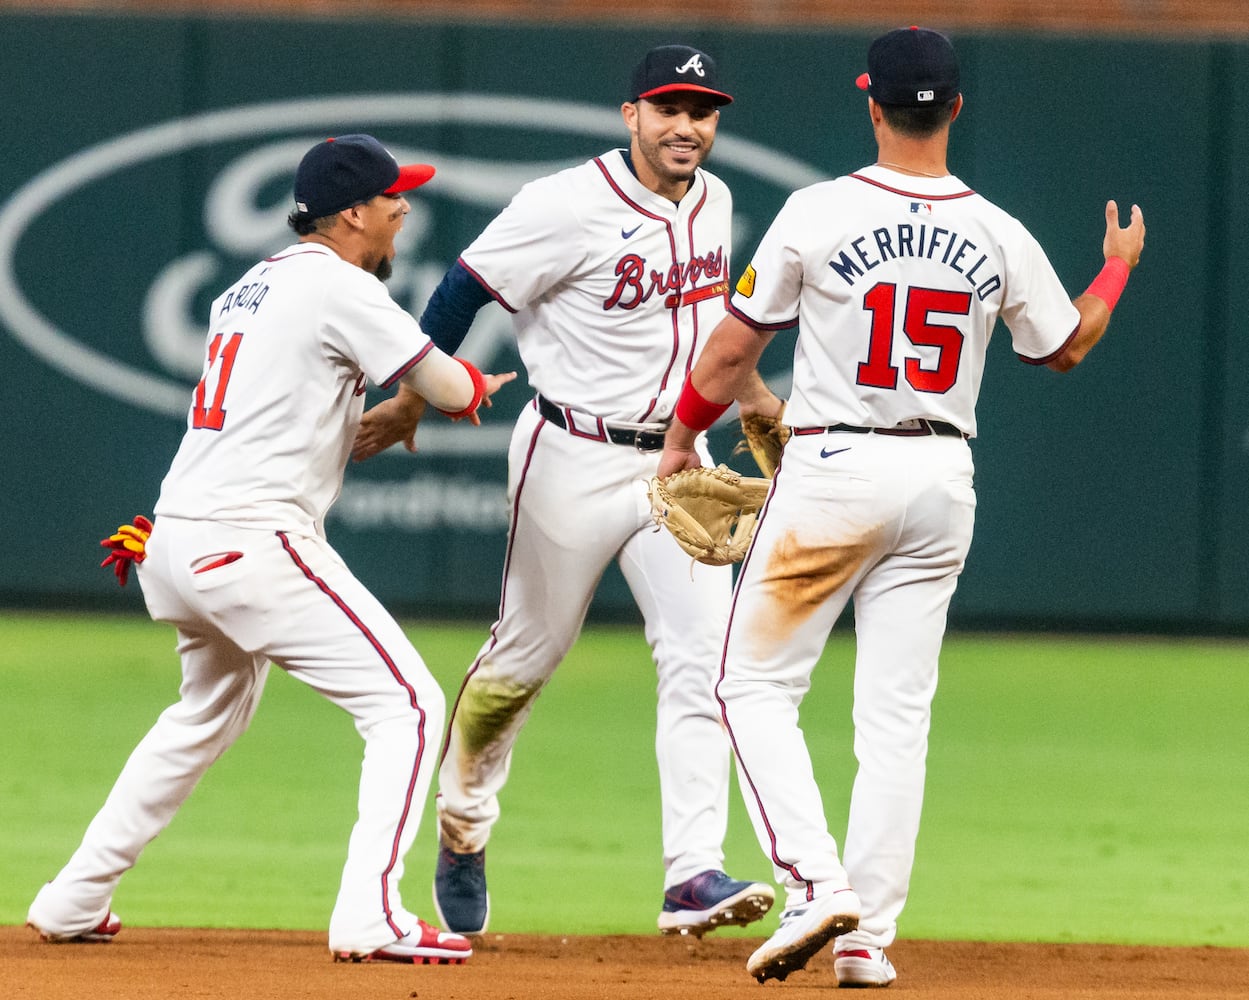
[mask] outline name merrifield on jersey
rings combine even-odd
[[[904,257],[936,260],[957,272],[976,290],[977,298],[982,301],[1003,284],[1000,275],[983,269],[989,258],[983,252],[977,256],[978,246],[954,231],[925,224],[900,223],[893,227],[883,227],[849,241],[849,250],[841,249],[838,257],[829,261],[829,266],[851,286],[861,277],[884,262]]]

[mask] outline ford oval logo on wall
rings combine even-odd
[[[304,151],[325,136],[348,131],[374,131],[401,162],[431,162],[439,168],[434,183],[417,191],[400,239],[395,271],[388,285],[397,302],[417,314],[455,256],[524,183],[625,143],[627,136],[618,109],[543,99],[479,94],[391,93],[348,95],[257,104],[213,111],[144,128],[76,152],[23,185],[0,208],[0,320],[16,340],[47,364],[91,389],[179,421],[185,419],[190,390],[200,374],[207,303],[257,259],[296,239],[286,225],[293,171]],[[739,271],[744,237],[757,239],[771,217],[753,218],[744,210],[736,179],[749,178],[781,196],[826,175],[775,150],[720,132],[708,165],[734,188]],[[512,368],[510,320],[504,311],[486,309],[461,352],[487,368],[500,352]],[[533,137],[550,137],[533,159],[520,159],[518,143],[506,140],[475,144],[473,155],[441,153],[448,130],[509,130],[526,138],[523,149],[534,148]],[[84,233],[83,220],[100,216],[127,220],[98,241]],[[64,272],[64,244],[89,239],[74,258],[75,276]],[[171,177],[149,185],[142,174],[160,161]],[[120,287],[124,268],[140,268],[136,288]],[[48,235],[58,213],[65,213],[67,236]],[[477,447],[502,448],[505,437],[477,437]],[[47,276],[38,269],[45,258],[59,268]],[[599,142],[570,141],[569,136],[594,136]],[[445,222],[449,204],[458,220]]]

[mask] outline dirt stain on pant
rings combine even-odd
[[[784,640],[833,594],[857,578],[878,548],[881,526],[874,526],[855,539],[814,545],[802,539],[797,530],[789,530],[771,550],[761,586],[770,599],[751,628],[754,634],[768,643]]]
[[[517,682],[480,679],[475,676],[467,680],[455,710],[454,727],[461,740],[464,752],[471,757],[489,747],[499,734],[507,730],[518,715],[522,713],[541,689],[541,685],[531,686]]]

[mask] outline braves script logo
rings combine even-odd
[[[294,168],[307,148],[350,121],[357,130],[379,133],[401,162],[431,162],[440,166],[436,181],[408,199],[413,206],[397,242],[399,254],[388,287],[396,301],[418,315],[452,260],[431,249],[437,211],[448,204],[492,218],[527,181],[584,161],[625,137],[618,109],[547,99],[471,93],[366,93],[233,106],[151,125],[73,152],[26,182],[0,203],[0,336],[7,334],[45,364],[89,389],[182,423],[204,362],[207,304],[251,264],[295,240],[286,223]],[[32,233],[47,246],[84,239],[73,197],[89,190],[96,199],[121,201],[147,190],[153,173],[182,176],[205,176],[202,188],[179,190],[182,204],[199,207],[202,233],[187,226],[170,254],[162,238],[114,263],[110,279],[128,299],[101,310],[97,274],[85,270],[46,281],[19,248]],[[777,151],[726,133],[717,138],[714,166],[730,181],[753,177],[784,192],[824,179],[826,175]],[[656,293],[669,294],[721,276],[726,254],[718,251],[652,274],[639,257],[622,257],[615,300],[630,309]],[[550,153],[541,160],[473,159],[438,145],[449,123],[550,134]],[[504,406],[487,428],[423,427],[423,453],[493,454],[504,452],[510,431]],[[486,308],[479,316],[460,352],[488,371],[495,360],[514,367],[514,332],[505,310]],[[478,227],[439,241],[465,247],[484,222]],[[767,220],[743,218],[748,230],[760,231]],[[695,58],[681,70],[705,73]]]
[[[687,262],[673,262],[666,271],[652,270],[647,274],[645,259],[635,254],[629,254],[621,258],[614,269],[618,279],[616,287],[603,304],[604,311],[617,307],[631,311],[646,302],[657,292],[666,296],[672,293],[679,293],[686,287],[692,288],[701,278],[716,279],[724,274],[724,250],[722,246],[704,256],[696,256]]]
[[[689,58],[685,64],[676,68],[676,72],[683,74],[691,70],[696,73],[699,77],[704,77],[706,74],[701,62],[701,55],[695,54]]]

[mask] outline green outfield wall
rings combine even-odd
[[[137,587],[121,593],[99,563],[98,539],[121,521],[150,510],[181,433],[202,354],[202,331],[210,299],[257,258],[286,244],[290,177],[303,150],[334,132],[372,131],[402,157],[436,163],[439,177],[415,196],[391,289],[415,313],[456,255],[526,180],[625,142],[618,111],[631,64],[647,46],[681,40],[713,52],[737,101],[724,111],[711,165],[735,191],[735,276],[790,190],[874,158],[864,98],[852,85],[873,32],[587,27],[325,19],[292,20],[0,14],[0,82],[7,140],[0,161],[0,363],[4,489],[0,491],[0,602],[139,607]],[[1065,376],[1017,363],[1003,328],[991,346],[974,445],[979,495],[977,538],[952,611],[953,624],[1240,631],[1249,628],[1249,542],[1240,522],[1249,502],[1249,400],[1238,378],[1249,357],[1244,318],[1249,311],[1249,44],[1214,40],[1110,40],[980,33],[954,37],[963,62],[966,111],[954,127],[953,169],[1035,232],[1073,295],[1098,271],[1104,200],[1142,204],[1148,228],[1146,251],[1105,340],[1084,366]],[[512,419],[531,394],[523,382],[504,389],[478,429],[432,420],[420,430],[420,454],[393,453],[352,468],[327,530],[348,562],[383,599],[402,613],[490,615],[496,603],[506,524],[505,446]],[[492,305],[480,315],[463,352],[491,371],[519,365],[506,314]],[[630,615],[629,595],[614,570],[604,581],[594,612],[605,617]],[[785,389],[792,336],[781,335],[764,358],[764,375]],[[712,443],[727,457],[735,435],[719,428]]]

